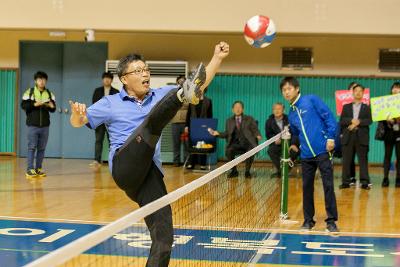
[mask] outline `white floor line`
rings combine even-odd
[[[110,222],[101,221],[83,220],[70,219],[58,218],[42,218],[28,217],[8,216],[0,216],[0,219],[8,219],[19,220],[30,221],[49,222],[60,222],[73,223],[98,224],[105,224],[103,225],[110,223]]]
[[[356,236],[377,237],[400,237],[400,233],[380,233],[360,232],[345,232],[331,233],[324,231],[316,231],[312,230],[310,231],[306,231],[299,229],[274,229],[274,231],[279,231],[279,233],[299,233],[303,235],[309,234],[312,235],[324,235],[345,236]]]
[[[187,229],[200,229],[222,230],[237,231],[260,232],[268,232],[271,236],[272,234],[287,233],[298,233],[302,235],[310,234],[311,235],[333,235],[325,231],[306,231],[299,229],[291,229],[269,228],[241,228],[218,226],[201,226],[191,225],[193,226],[185,225],[174,225],[174,228]],[[39,218],[29,217],[7,216],[1,216],[0,214],[0,219],[20,220],[27,221],[50,222],[80,223],[89,224],[98,224],[105,225],[111,223],[104,221],[78,220],[71,219],[57,218]],[[387,237],[400,237],[400,233],[385,233],[363,232],[339,232],[338,234],[334,233],[335,236],[352,236]],[[145,226],[145,223],[132,223],[132,225],[141,226]],[[294,223],[296,221],[289,221],[290,223]]]
[[[248,266],[252,267],[256,265],[260,260],[263,255],[264,254],[258,253],[257,252],[249,262]],[[271,233],[266,235],[267,238],[264,238],[263,241],[268,240],[272,240],[276,237],[277,233],[278,232],[271,232]]]

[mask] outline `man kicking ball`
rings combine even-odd
[[[184,102],[197,105],[200,97],[215,75],[222,61],[229,53],[229,45],[221,41],[215,48],[213,56],[206,69],[202,63],[190,76],[180,89],[175,86],[167,86],[157,89],[150,89],[150,70],[142,56],[134,54],[130,54],[120,60],[117,69],[118,76],[123,84],[123,88],[119,94],[106,96],[86,109],[86,104],[70,102],[72,112],[70,122],[73,127],[81,127],[85,125],[92,129],[104,123],[109,133],[111,146],[109,157],[109,167],[115,182],[126,193],[129,198],[138,203],[141,207],[167,194],[161,166],[160,137],[163,129],[179,110]],[[152,243],[146,266],[168,266],[173,242],[173,231],[171,207],[169,205],[144,218],[150,232]]]

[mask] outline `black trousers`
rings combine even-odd
[[[233,160],[235,157],[235,156],[243,154],[249,151],[254,148],[252,145],[248,144],[244,144],[232,143],[234,144],[230,144],[226,149],[226,155],[229,161]],[[254,160],[254,156],[252,156],[245,161],[245,171],[248,172],[250,171],[252,164]],[[232,168],[232,171],[237,171],[237,167],[236,166]]]
[[[153,108],[145,120],[133,133],[116,153],[113,159],[112,175],[117,185],[134,201],[138,203],[141,207],[167,194],[162,173],[155,164],[153,160],[156,145],[161,135],[163,129],[176,113],[181,108],[182,104],[176,96],[177,90],[172,90],[158,103]],[[150,232],[152,243],[148,260],[146,266],[168,266],[172,249],[173,239],[173,231],[171,207],[169,205],[144,218]]]
[[[181,162],[181,146],[183,142],[181,140],[181,136],[184,131],[185,125],[185,123],[172,123],[171,126],[172,130],[173,150],[173,162],[176,164],[180,164]]]
[[[368,156],[369,146],[360,144],[355,133],[350,134],[348,143],[342,146],[343,156],[342,169],[343,167],[342,174],[342,184],[350,184],[351,172],[351,166],[354,159],[354,155],[356,154],[358,158],[359,162],[359,166],[360,180],[361,184],[369,184],[370,182],[368,167]]]
[[[281,153],[282,153],[281,150],[282,149],[281,145],[272,144],[269,146],[268,153],[269,155],[272,161],[272,162],[276,169],[279,174],[281,171],[280,167]]]
[[[384,144],[385,146],[384,165],[384,178],[388,178],[389,176],[390,167],[393,150],[395,147],[396,159],[397,160],[396,167],[396,180],[400,180],[400,161],[399,163],[400,157],[400,141],[390,140],[385,140]]]
[[[203,166],[207,165],[207,155],[192,154],[188,160],[188,164],[193,166],[193,167],[197,164],[201,164],[199,165]]]
[[[101,159],[103,147],[104,136],[107,135],[107,139],[109,140],[109,138],[108,133],[104,124],[102,124],[95,129],[95,160],[100,163],[101,163]]]
[[[334,190],[333,169],[333,165],[328,153],[324,153],[314,158],[301,160],[302,167],[303,183],[303,208],[304,220],[308,222],[312,221],[315,214],[314,199],[314,181],[317,168],[319,169],[322,177],[325,201],[325,207],[327,215],[327,219],[325,220],[327,223],[337,221],[338,217],[337,207],[335,194]]]
[[[353,160],[352,160],[350,168],[350,177],[354,178],[356,177],[356,173],[355,168],[356,168],[355,163],[355,152],[352,157]]]

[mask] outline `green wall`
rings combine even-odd
[[[236,100],[240,100],[244,102],[245,108],[245,113],[254,117],[259,123],[259,128],[265,141],[265,131],[264,126],[266,120],[271,113],[273,103],[278,102],[283,102],[287,113],[289,105],[285,101],[280,93],[279,84],[282,76],[237,75],[217,75],[208,90],[207,96],[211,98],[213,103],[213,116],[218,119],[219,130],[223,130],[225,126],[225,120],[232,115],[231,110],[232,103]],[[314,94],[319,96],[331,109],[336,115],[335,100],[335,90],[346,89],[351,80],[362,84],[366,87],[371,89],[371,97],[385,95],[389,93],[391,85],[396,79],[376,78],[340,77],[298,77],[302,94]],[[381,163],[383,159],[383,143],[373,139],[376,128],[376,123],[373,123],[370,132],[371,137],[369,158],[371,163]],[[225,141],[219,140],[218,145],[218,158],[224,158],[224,153]],[[261,159],[268,159],[266,151],[263,151],[259,157]]]
[[[16,80],[16,70],[0,70],[0,100],[1,98],[0,107],[0,153],[15,153],[15,149],[14,145],[15,141],[15,127],[14,129],[16,114],[15,114]]]

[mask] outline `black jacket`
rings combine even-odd
[[[272,114],[267,120],[265,124],[265,132],[267,139],[269,139],[280,133],[281,131],[279,127],[276,122],[274,115]],[[292,138],[290,144],[293,144],[299,147],[299,141],[297,136],[291,135]],[[285,114],[283,114],[283,119],[282,117],[284,127],[289,125],[289,123],[288,116]],[[272,143],[271,146],[281,146],[274,143]],[[289,127],[289,131],[290,133],[290,129]]]
[[[381,121],[378,123],[382,123],[384,126],[384,141],[389,142],[393,142],[394,144],[399,137],[400,139],[400,131],[394,131],[393,128],[393,124],[387,121]]]
[[[96,88],[93,94],[92,101],[93,104],[100,100],[103,96],[104,98],[104,88],[103,86],[101,87]],[[109,94],[111,95],[119,93],[120,92],[116,89],[112,87],[111,86],[110,92]]]
[[[213,117],[212,110],[212,103],[210,98],[204,97],[202,101],[201,99],[199,103],[200,104],[196,105],[189,104],[188,111],[187,113],[185,126],[190,128],[190,119],[195,118],[211,118]],[[197,114],[199,107],[200,109],[200,110],[199,114]]]
[[[369,106],[363,103],[362,102],[359,115],[360,125],[353,131],[360,144],[368,146],[369,144],[369,125],[372,123],[371,110]],[[352,103],[343,106],[343,110],[340,118],[340,122],[342,137],[341,143],[343,146],[348,144],[349,142],[351,132],[346,128],[350,125],[353,118],[353,108]]]
[[[24,93],[23,99],[21,103],[21,107],[26,113],[27,118],[26,119],[26,126],[44,127],[48,127],[50,124],[50,116],[49,112],[53,113],[56,109],[56,104],[54,99],[54,95],[47,89],[45,89],[51,96],[49,101],[53,103],[54,108],[44,106],[36,107],[34,106],[35,100],[34,94],[30,94],[31,89],[29,89]]]
[[[254,147],[256,147],[258,143],[257,136],[261,136],[256,122],[253,117],[245,115],[242,115],[241,128],[242,132],[244,136],[250,144]],[[218,137],[227,139],[227,146],[231,145],[233,138],[232,139],[236,126],[236,120],[234,115],[226,120],[225,132],[220,132],[220,134]]]
[[[268,140],[281,132],[281,130],[277,124],[275,118],[274,114],[270,115],[265,124],[265,133]],[[285,126],[289,125],[288,116],[285,114],[283,114],[283,119],[282,117],[283,122],[283,126]]]

